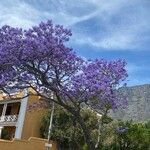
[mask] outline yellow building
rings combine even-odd
[[[35,109],[31,109],[31,111],[29,111],[30,106],[34,106],[36,104],[41,104],[42,99],[41,101],[40,97],[36,96],[32,94],[26,90],[26,91],[23,92],[19,94],[14,93],[10,95],[15,98],[12,99],[12,100],[2,93],[0,95],[0,138],[2,139],[13,140],[11,139],[20,140],[26,141],[25,140],[31,139],[31,137],[41,138],[40,133],[40,129],[42,117],[47,113],[47,109],[39,107],[40,108],[36,107]],[[1,147],[4,143],[0,141],[0,150],[1,150]],[[20,98],[20,97],[24,97],[25,98]],[[18,150],[17,147],[15,148]],[[30,96],[25,96],[28,95]]]
[[[6,95],[3,93],[0,94],[0,150],[45,150],[45,147],[51,147],[51,150],[57,150],[57,144],[51,140],[51,144],[48,143],[47,139],[42,139],[40,133],[41,122],[43,117],[48,111],[49,110],[44,107],[43,102],[39,96],[33,95],[33,91],[25,90],[25,91],[18,93],[20,94],[16,93],[11,94],[11,99]],[[32,109],[28,109],[32,107]]]

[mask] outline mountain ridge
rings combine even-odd
[[[150,120],[150,84],[146,84],[142,85],[137,85],[129,87],[124,87],[119,89],[119,90],[127,99],[127,103],[128,103],[126,108],[121,108],[115,111],[111,111],[111,114],[112,118],[124,120],[142,121],[146,121]]]

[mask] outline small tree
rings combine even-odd
[[[81,108],[86,105],[87,106],[94,110],[98,110],[103,115],[105,115],[109,109],[115,109],[122,105],[122,99],[117,97],[116,90],[121,81],[125,79],[127,75],[125,68],[126,63],[122,60],[113,61],[97,60],[85,61],[81,58],[77,56],[71,48],[67,47],[65,43],[68,41],[71,35],[71,31],[59,25],[54,26],[50,20],[45,23],[41,22],[38,26],[35,26],[27,30],[24,30],[20,28],[15,28],[8,26],[3,26],[0,30],[0,88],[7,93],[13,89],[19,89],[31,88],[35,90],[37,95],[41,96],[44,99],[49,102],[52,101],[56,103],[64,108],[74,116],[74,117],[79,123],[83,131],[89,149],[93,150],[95,149],[94,144],[91,137],[91,134],[88,130],[88,128],[83,119],[81,113]],[[51,98],[51,91],[54,95],[54,98]]]
[[[84,144],[85,144],[84,135],[81,128],[79,124],[70,113],[69,113],[61,107],[59,106],[57,106],[55,110],[55,111],[53,119],[53,129],[51,134],[52,140],[56,140],[62,149],[62,148],[67,149],[71,148],[72,149],[81,149]],[[98,126],[98,119],[97,114],[93,112],[89,109],[83,109],[82,112],[82,116],[88,127],[90,133],[91,131],[92,135],[92,140],[95,141],[96,141],[96,139],[98,131],[97,132]],[[42,121],[41,132],[42,137],[47,138],[49,122],[50,120],[50,114],[48,113],[47,115],[43,117]]]

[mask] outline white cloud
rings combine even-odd
[[[112,0],[106,1],[108,0],[75,0],[77,1],[71,0],[45,0],[44,2],[40,0],[33,0],[29,2],[28,0],[24,1],[18,0],[14,0],[10,3],[8,0],[4,0],[0,4],[0,16],[1,14],[0,22],[0,26],[7,24],[20,27],[27,28],[43,20],[48,19],[52,19],[56,23],[62,24],[68,27],[73,28],[78,28],[73,37],[72,41],[76,44],[83,44],[95,47],[99,49],[103,48],[107,50],[116,49],[122,50],[129,49],[127,50],[138,49],[141,47],[141,43],[149,40],[149,37],[142,37],[141,34],[145,32],[150,31],[150,21],[148,13],[148,8],[145,9],[146,4],[147,0]],[[101,28],[95,29],[91,26],[84,33],[84,25],[81,29],[80,26],[75,26],[79,23],[81,24],[85,21],[92,19],[92,18],[96,18],[98,24],[103,24],[105,30],[103,32]],[[97,36],[89,34],[91,30],[95,30]],[[41,9],[35,7],[35,4],[38,5],[38,1]],[[117,23],[113,23],[114,20]]]
[[[111,4],[116,4],[116,2],[107,3],[102,0],[75,0],[77,1],[71,0],[55,0],[57,1],[50,0],[46,0],[41,7],[43,7],[46,5],[53,5],[54,8],[52,10],[50,9],[42,12],[41,10],[36,9],[32,3],[27,3],[27,1],[15,0],[12,2],[14,3],[8,3],[11,1],[6,0],[6,3],[1,3],[0,5],[1,25],[5,23],[6,25],[6,23],[19,26],[27,26],[27,27],[33,24],[33,23],[37,23],[34,21],[37,20],[41,17],[45,18],[54,19],[55,22],[63,24],[68,25],[70,26],[82,21],[87,20],[95,16],[99,15],[103,16],[102,12],[109,10],[114,11],[114,7],[111,7]],[[86,9],[90,10],[91,8],[92,7],[96,8],[92,12],[92,10],[85,14],[84,12],[82,11]],[[73,11],[76,11],[76,13],[72,14]],[[19,22],[25,22],[25,25],[22,23]],[[39,2],[37,1],[32,1],[37,3]],[[82,12],[79,15],[78,12]],[[68,7],[69,9],[71,11],[68,11]]]
[[[12,26],[26,27],[24,28],[30,27],[40,21],[47,19],[52,19],[55,23],[59,23],[68,26],[70,26],[77,23],[81,21],[87,20],[92,17],[94,17],[97,13],[97,11],[91,12],[91,13],[78,16],[72,14],[66,10],[69,6],[73,7],[73,5],[76,3],[72,1],[74,0],[70,0],[70,3],[72,3],[72,6],[69,4],[68,6],[68,1],[56,0],[58,1],[45,1],[45,5],[40,6],[43,7],[46,5],[52,5],[55,7],[51,10],[52,9],[46,10],[40,10],[36,9],[32,3],[27,3],[26,1],[14,0],[13,3],[12,3],[8,5],[8,2],[0,4],[0,16],[1,14],[0,22],[0,26],[1,26],[5,24],[14,25]],[[81,4],[80,1],[76,2]],[[32,2],[36,2],[37,4],[37,0]],[[82,6],[84,3],[86,4],[84,0]],[[55,10],[54,12],[54,8],[56,8]]]
[[[119,27],[123,29],[113,29],[113,27],[109,27],[109,32],[102,36],[101,35],[94,37],[96,36],[91,36],[85,35],[82,33],[75,33],[75,37],[74,35],[72,42],[73,41],[77,44],[89,45],[98,48],[95,50],[100,49],[111,50],[139,50],[141,47],[140,43],[144,41],[141,40],[145,38],[144,37],[140,37],[141,29],[141,28],[145,28],[141,26],[143,25],[139,23],[138,25],[131,25],[125,30],[121,27]]]
[[[10,3],[3,4],[2,2],[0,5],[0,26],[7,24],[10,25],[20,27],[26,28],[32,26],[36,22],[38,17],[40,13],[41,12],[39,12],[31,6],[26,3],[22,2],[18,0],[15,0],[13,4],[7,5]]]
[[[80,22],[90,19],[90,18],[95,16],[97,13],[97,11],[91,13],[80,17],[75,16],[71,16],[71,15],[62,11],[63,12],[58,12],[57,15],[52,13],[47,13],[47,17],[52,19],[53,21],[54,19],[54,22],[62,24],[65,24],[67,26],[71,26],[79,22]]]
[[[147,33],[150,29],[150,19],[148,13],[148,8],[146,8],[146,3],[145,5],[146,0],[142,1],[139,0],[135,1],[136,0],[130,1],[124,1],[124,2],[120,0],[108,1],[110,2],[106,1],[101,0],[101,2],[103,1],[103,3],[99,6],[97,11],[96,18],[105,27],[105,31],[99,27],[99,29],[95,29],[96,30],[95,33],[99,32],[99,36],[95,36],[94,32],[93,35],[88,35],[87,33],[81,32],[75,33],[75,36],[73,40],[74,41],[78,44],[82,44],[91,46],[95,47],[99,49],[111,50],[138,50],[142,49],[145,43],[143,42],[149,42],[150,38],[144,35],[143,33]],[[94,3],[96,4],[99,0],[95,0]],[[113,21],[115,21],[118,23],[113,23]],[[90,27],[93,29],[94,30],[94,28]],[[79,31],[82,30],[81,28]],[[149,5],[150,7],[150,2]]]

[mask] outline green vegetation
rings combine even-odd
[[[115,137],[115,138],[111,145],[107,148],[105,149],[114,150],[150,150],[150,122],[146,123],[133,123],[132,121],[129,121],[125,122],[120,122],[118,123],[118,127],[114,133]]]
[[[150,150],[150,121],[146,123],[135,123],[132,121],[123,122],[121,121],[117,121],[113,120],[106,116],[102,118],[99,120],[96,114],[90,110],[88,109],[84,109],[86,110],[82,110],[82,115],[86,124],[87,127],[92,136],[92,138],[95,144],[97,143],[98,137],[98,131],[100,131],[100,133],[99,138],[100,136],[99,144],[97,149],[100,150]],[[88,150],[88,148],[86,144],[85,143],[84,135],[82,130],[79,124],[70,113],[69,113],[59,106],[55,109],[53,124],[53,127],[51,136],[53,140],[56,140],[61,148],[61,149],[80,150]],[[47,138],[48,130],[49,123],[50,113],[49,113],[44,117],[42,121],[41,132],[42,137]],[[99,125],[100,123],[100,127],[99,129]]]
[[[10,135],[7,129],[3,128],[2,130],[1,137],[2,139],[6,140],[10,140]]]
[[[84,135],[82,130],[79,124],[75,118],[69,113],[61,107],[59,106],[57,106],[57,107],[55,110],[53,122],[53,125],[51,137],[52,139],[57,141],[58,142],[61,149],[70,149],[68,148],[75,149],[80,149],[85,143]],[[97,119],[96,113],[94,113],[88,109],[84,110],[82,110],[82,115],[86,124],[87,128],[88,128],[90,133],[92,133],[92,137],[95,142],[97,141],[95,141],[97,134],[97,130],[98,126],[97,121],[98,123],[98,117]],[[44,117],[42,121],[41,132],[42,137],[47,138],[49,123],[50,117],[50,113],[48,113],[48,115]]]

